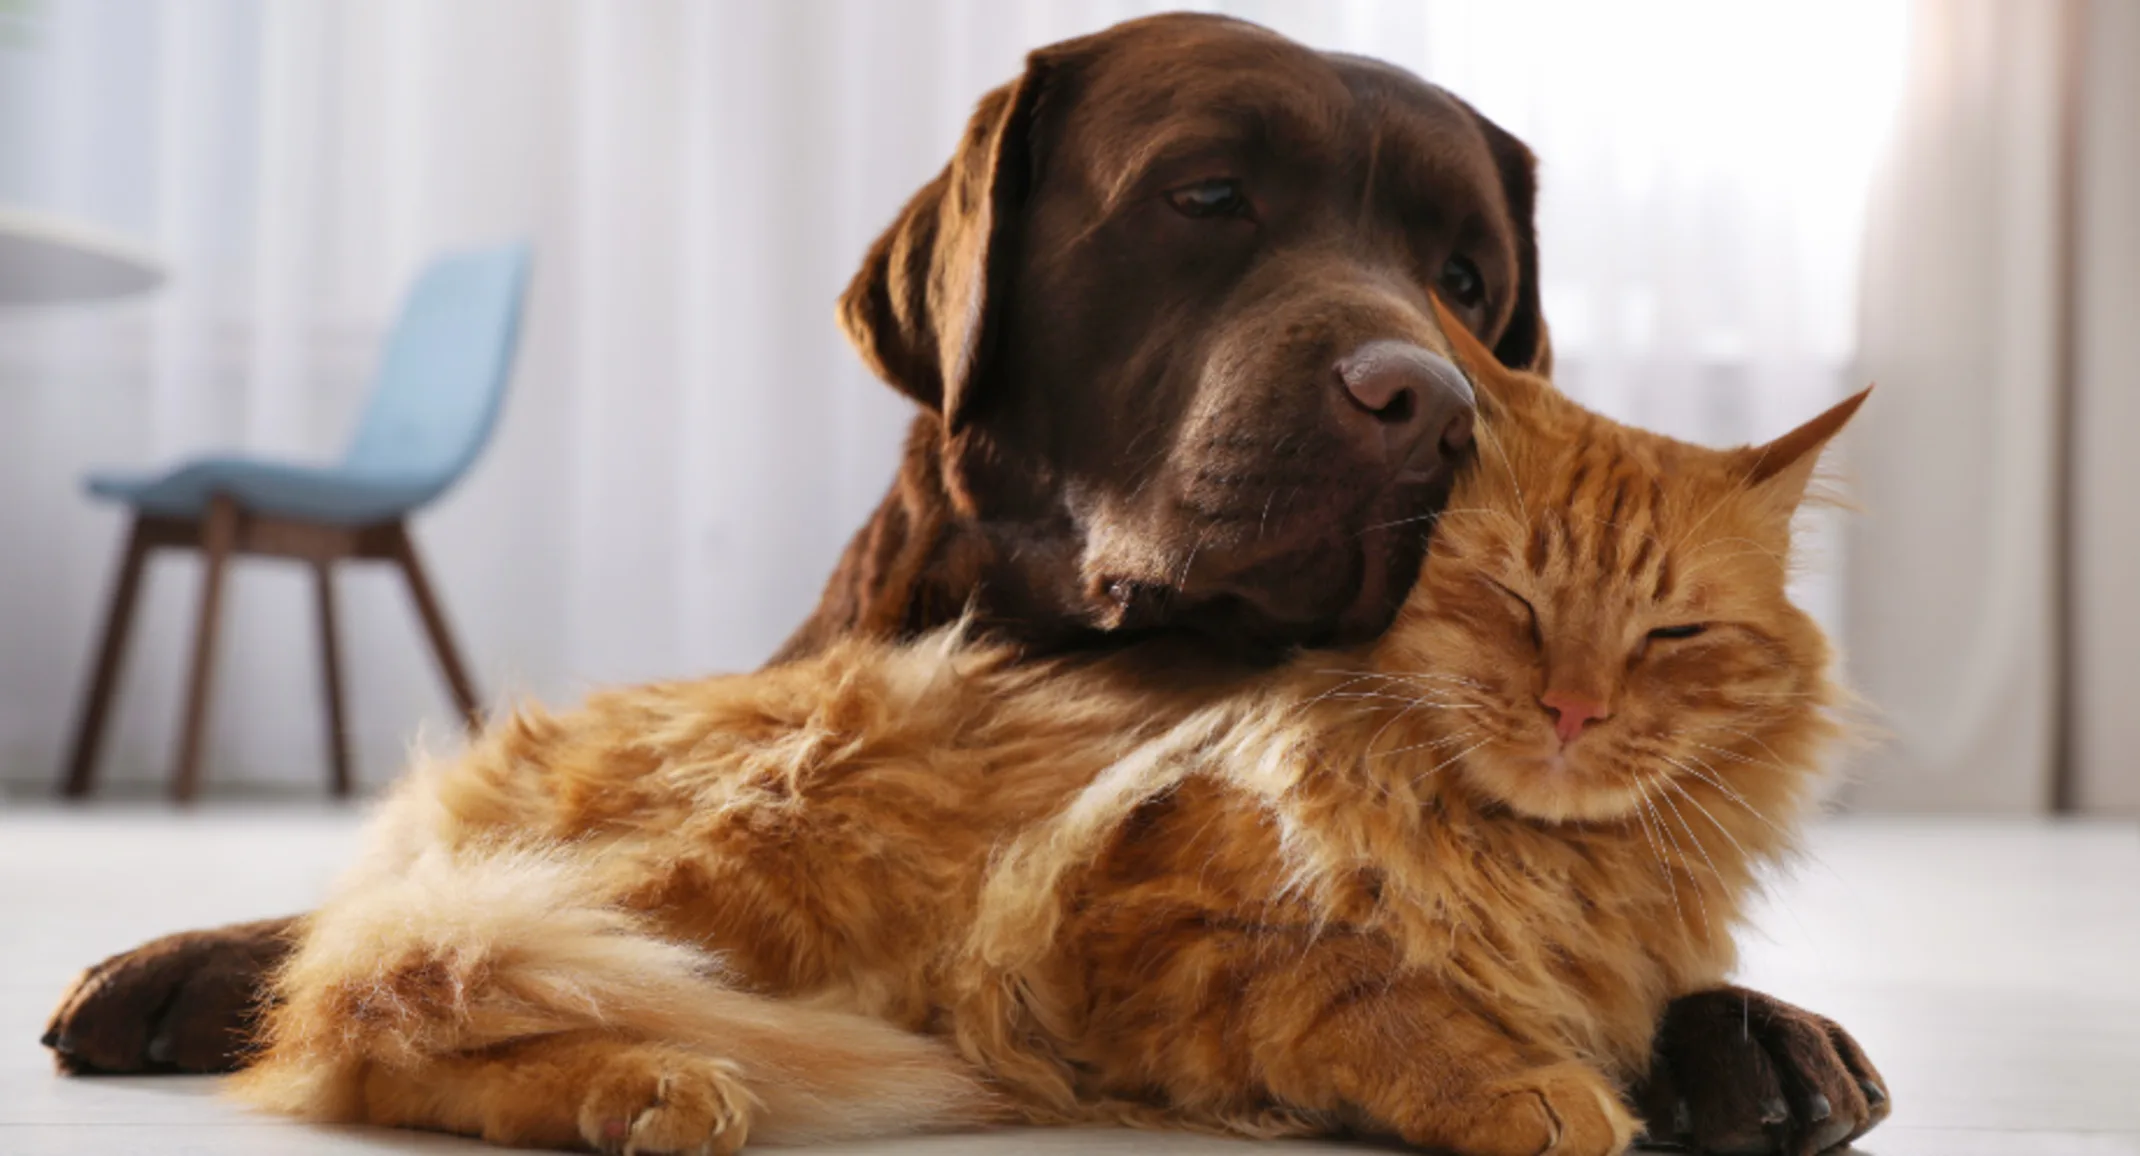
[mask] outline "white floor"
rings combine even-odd
[[[1881,1156],[2140,1156],[2140,829],[2133,826],[1841,821],[1817,831],[1810,860],[1779,891],[1747,942],[1745,980],[1848,1023],[1883,1070],[1897,1098],[1895,1116],[1859,1148]],[[163,931],[301,910],[316,898],[353,841],[353,818],[321,809],[214,809],[180,817],[155,808],[69,810],[12,807],[0,820],[0,1156],[86,1154],[480,1152],[488,1149],[452,1139],[375,1131],[312,1129],[250,1115],[218,1099],[213,1079],[58,1079],[36,1041],[48,1010],[71,973],[86,963]],[[866,1151],[930,1156],[947,1153],[1246,1153],[1249,1144],[1144,1134],[1019,1132],[877,1145]],[[1289,1152],[1339,1150],[1342,1146],[1290,1144]]]

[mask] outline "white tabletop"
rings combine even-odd
[[[105,300],[146,292],[164,281],[165,272],[157,258],[123,238],[79,221],[0,206],[0,306]]]

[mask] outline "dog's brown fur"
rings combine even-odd
[[[730,1151],[752,1136],[785,1141],[1022,1121],[1115,1121],[1273,1136],[1361,1129],[1481,1156],[1618,1154],[1637,1129],[1621,1095],[1647,1068],[1654,1026],[1672,996],[1719,983],[1733,960],[1730,935],[1760,865],[1778,856],[1834,725],[1827,642],[1785,595],[1790,522],[1820,451],[1863,395],[1765,447],[1712,452],[1587,414],[1536,378],[1507,373],[1460,331],[1454,338],[1490,403],[1482,453],[1398,622],[1370,651],[1308,653],[1267,677],[1158,689],[1134,662],[1028,663],[952,629],[903,646],[849,638],[811,658],[751,675],[608,692],[569,714],[519,713],[455,758],[418,768],[375,820],[367,852],[281,975],[261,1057],[238,1085],[252,1102],[313,1118],[443,1128],[506,1142],[649,1152]],[[1558,736],[1542,701],[1573,688],[1599,697],[1609,714],[1577,737]]]
[[[832,575],[819,608],[781,652],[795,658],[849,634],[907,637],[969,615],[990,633],[1051,649],[1092,644],[1101,635],[1193,628],[1229,646],[1366,641],[1388,624],[1424,549],[1423,521],[1446,493],[1446,462],[1361,457],[1330,366],[1366,341],[1430,342],[1430,292],[1463,293],[1456,314],[1509,364],[1544,369],[1551,355],[1538,300],[1532,157],[1520,142],[1448,94],[1379,62],[1313,51],[1239,20],[1179,14],[1136,21],[1034,52],[1023,76],[983,98],[953,158],[874,244],[840,303],[847,336],[878,375],[921,404],[896,483]],[[1165,200],[1169,190],[1218,176],[1239,180],[1245,205],[1237,217],[1188,221]]]

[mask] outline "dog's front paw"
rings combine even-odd
[[[1691,994],[1672,1002],[1660,1026],[1650,1072],[1635,1094],[1651,1139],[1718,1156],[1811,1156],[1848,1145],[1887,1117],[1892,1107],[1887,1085],[1852,1037],[1833,1021],[1755,991],[1735,987]]]
[[[579,1124],[583,1139],[598,1152],[615,1155],[654,1156],[658,1154],[725,1156],[740,1149],[748,1138],[753,1102],[732,1063],[668,1048],[640,1047],[607,1058],[592,1077],[581,1106]]]
[[[245,1053],[250,1022],[264,995],[269,973],[291,950],[299,920],[293,917],[169,935],[108,959],[85,971],[63,998],[41,1040],[54,1051],[61,1070],[71,1073],[227,1072],[236,1069]]]

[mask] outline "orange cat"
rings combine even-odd
[[[1018,1122],[1116,1121],[1267,1136],[1362,1130],[1481,1156],[1619,1153],[1636,1127],[1619,1094],[1646,1067],[1654,1024],[1670,997],[1717,984],[1733,965],[1731,934],[1761,863],[1779,856],[1824,747],[1835,734],[1827,642],[1784,595],[1790,525],[1820,450],[1863,400],[1862,393],[1766,447],[1712,451],[1617,425],[1510,371],[1449,323],[1450,340],[1483,394],[1479,460],[1459,483],[1415,593],[1387,637],[1359,654],[1312,653],[1256,677],[1168,673],[1153,655],[1035,666],[949,633],[906,646],[850,640],[819,657],[761,673],[604,693],[570,714],[525,713],[494,727],[462,755],[415,769],[377,816],[366,856],[309,924],[239,1091],[256,1104],[313,1118],[444,1129],[507,1143],[652,1153]]]

